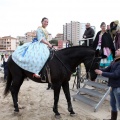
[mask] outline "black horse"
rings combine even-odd
[[[51,79],[54,90],[54,103],[53,110],[56,116],[61,114],[58,111],[58,103],[61,86],[62,86],[65,96],[67,100],[68,106],[68,110],[70,113],[71,114],[75,114],[72,107],[70,94],[69,87],[69,82],[71,75],[75,70],[77,66],[81,63],[85,63],[84,64],[86,68],[86,72],[87,72],[91,73],[89,74],[93,80],[95,79],[97,75],[95,74],[94,70],[100,66],[96,65],[92,65],[92,63],[95,63],[95,52],[92,48],[88,47],[80,46],[74,46],[76,47],[72,47],[57,51],[56,51],[54,56],[53,59],[48,62],[50,69]],[[33,73],[31,73],[20,68],[12,59],[12,57],[9,57],[8,62],[8,67],[9,71],[8,72],[8,76],[6,86],[4,93],[5,97],[11,90],[11,93],[13,100],[15,110],[13,111],[18,112],[19,112],[18,101],[18,93],[21,86],[23,82],[25,77],[27,77],[36,82],[41,83],[43,82],[41,80],[37,78],[33,78]]]

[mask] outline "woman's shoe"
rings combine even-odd
[[[36,77],[36,78],[40,78],[40,75],[38,74],[33,74],[33,78]]]
[[[105,120],[117,120],[117,112],[111,111],[111,119],[102,119]]]

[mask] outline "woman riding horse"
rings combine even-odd
[[[41,22],[42,23],[42,27],[38,27],[37,32],[37,38],[34,38],[32,42],[26,43],[23,45],[18,47],[12,55],[12,58],[15,63],[20,67],[23,69],[33,73],[33,77],[39,78],[40,77],[39,73],[43,67],[46,62],[48,58],[50,53],[49,52],[48,46],[50,48],[53,46],[47,41],[48,35],[48,33],[46,29],[44,28],[46,28],[48,24],[48,20],[47,18],[43,18]]]

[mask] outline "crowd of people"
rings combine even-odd
[[[109,24],[111,25],[106,25],[105,22],[102,22],[100,26],[100,28],[101,30],[97,32],[96,36],[95,36],[95,32],[93,28],[89,25],[91,24],[89,23],[86,24],[86,29],[83,35],[83,38],[88,40],[86,41],[85,39],[85,43],[84,41],[83,46],[86,46],[87,44],[87,41],[89,41],[89,45],[87,45],[92,47],[96,50],[96,56],[98,56],[102,58],[100,63],[100,67],[106,67],[110,65],[110,64],[113,60],[115,56],[115,50],[119,49],[120,47],[120,30],[119,21],[114,21]],[[93,38],[95,37],[95,39]]]
[[[119,21],[112,21],[109,26],[108,25],[106,30],[106,26],[105,22],[102,22],[100,26],[101,30],[96,34],[94,41],[91,40],[91,37],[94,37],[94,33],[92,28],[90,28],[90,24],[88,22],[86,25],[86,29],[84,34],[83,37],[84,38],[89,40],[88,38],[90,38],[90,42],[89,46],[93,47],[96,51],[96,55],[97,57],[101,57],[100,65],[100,69],[97,69],[95,70],[96,74],[109,78],[108,85],[110,87],[111,87],[110,97],[111,113],[111,118],[109,119],[103,119],[106,120],[117,120],[118,109],[119,111],[120,109],[120,30]],[[84,43],[83,45],[85,45]]]

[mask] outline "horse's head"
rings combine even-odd
[[[84,62],[86,69],[87,74],[87,78],[89,78],[91,80],[95,80],[97,76],[96,72],[95,74],[95,69],[98,69],[99,68],[99,64],[101,59],[100,57],[90,57],[86,58],[86,60]]]

